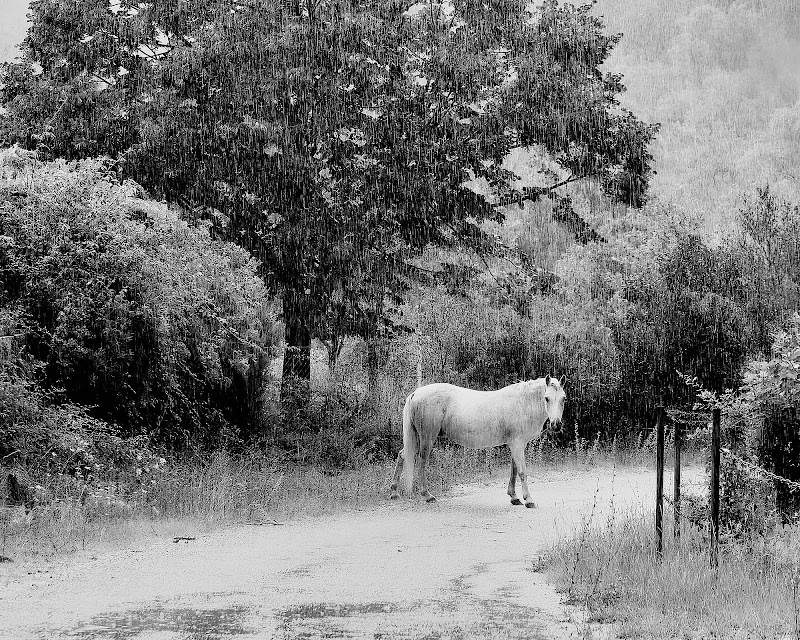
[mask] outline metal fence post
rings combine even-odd
[[[719,521],[719,496],[720,464],[720,435],[721,413],[720,408],[714,407],[712,415],[711,469],[711,517],[710,521],[711,553],[711,565],[716,568],[718,563]]]
[[[682,429],[679,422],[673,421],[674,427],[673,431],[674,437],[674,489],[673,496],[674,518],[674,535],[676,539],[680,537],[680,511],[681,489],[680,485],[681,481],[681,449]]]
[[[655,519],[655,523],[657,543],[657,553],[660,558],[663,552],[663,529],[662,525],[663,515],[663,485],[664,463],[664,407],[660,405],[657,409],[657,458],[656,462],[657,468],[656,498]]]

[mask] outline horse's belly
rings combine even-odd
[[[508,440],[504,440],[503,435],[499,429],[489,429],[479,426],[475,428],[465,429],[443,429],[440,435],[451,441],[468,448],[486,448],[504,444]]]

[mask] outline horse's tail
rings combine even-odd
[[[418,450],[418,442],[417,435],[412,424],[412,412],[411,403],[414,394],[411,393],[406,400],[403,411],[403,456],[404,462],[403,466],[404,480],[404,485],[407,493],[412,493],[414,476],[415,463]]]

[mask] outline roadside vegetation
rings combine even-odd
[[[592,637],[592,623],[612,624],[617,638],[797,638],[800,633],[798,589],[798,546],[800,539],[797,527],[787,527],[770,535],[748,540],[730,539],[721,545],[718,569],[710,566],[708,530],[687,522],[682,524],[680,540],[671,538],[672,520],[668,515],[664,520],[665,542],[663,557],[659,559],[655,552],[652,511],[622,510],[605,519],[588,519],[574,537],[553,549],[547,559],[547,574],[564,596],[566,602],[582,608],[586,612],[581,626],[588,639]]]
[[[797,401],[796,371],[800,368],[800,315],[795,314],[784,330],[775,333],[770,360],[754,360],[744,367],[740,389],[717,394],[702,388],[696,379],[688,378],[685,383],[697,391],[696,409],[721,408],[723,441],[720,495],[720,548],[716,566],[711,564],[709,511],[707,486],[682,495],[679,517],[680,536],[673,536],[674,520],[669,505],[665,510],[663,555],[657,555],[652,510],[615,510],[606,518],[588,517],[572,537],[551,549],[543,566],[570,603],[580,605],[586,613],[584,629],[590,638],[592,622],[610,623],[619,637],[666,638],[799,638],[800,634],[800,529],[798,523],[799,483],[793,481],[796,457],[788,453],[796,448],[798,429],[793,407]],[[687,434],[700,451],[708,451],[708,430],[701,426]]]
[[[111,491],[99,483],[91,483],[80,493],[63,492],[61,496],[26,512],[20,507],[0,512],[0,555],[18,560],[34,560],[94,549],[101,545],[122,546],[130,539],[178,535],[195,535],[199,531],[237,524],[262,525],[280,525],[291,519],[337,514],[350,510],[374,508],[388,501],[388,486],[393,468],[392,462],[365,462],[349,469],[336,470],[326,467],[288,463],[279,451],[269,453],[254,450],[236,454],[220,451],[207,458],[160,461],[135,467],[129,477],[121,479]],[[486,478],[499,467],[493,456],[482,452],[469,452],[448,447],[438,451],[430,467],[431,490],[442,494],[455,484]]]
[[[219,451],[209,457],[189,459],[139,459],[126,476],[117,468],[118,483],[113,487],[102,486],[100,482],[87,482],[79,492],[62,489],[61,495],[26,512],[22,507],[0,511],[0,555],[20,560],[50,558],[81,551],[91,551],[104,545],[113,547],[124,545],[128,540],[153,536],[192,535],[196,532],[236,524],[276,526],[293,519],[341,514],[353,510],[373,509],[390,501],[388,487],[394,468],[394,460],[372,461],[364,459],[348,468],[290,462],[282,450],[249,450],[236,453]],[[506,448],[470,450],[444,443],[435,449],[429,467],[429,483],[433,494],[443,494],[458,484],[506,479],[510,462]],[[530,447],[531,478],[597,466],[609,468],[616,464],[641,466],[653,456],[650,443],[638,451],[619,452],[599,443],[579,443],[577,448],[562,449],[544,440]]]
[[[662,127],[653,148],[657,171],[650,188],[654,200],[671,206],[685,228],[693,229],[706,245],[718,250],[738,244],[754,258],[743,263],[750,274],[739,298],[749,317],[745,324],[752,340],[736,376],[709,394],[710,378],[700,375],[685,388],[704,410],[716,405],[722,407],[723,445],[731,454],[722,454],[721,545],[718,571],[710,568],[707,493],[685,500],[680,542],[672,539],[671,506],[665,505],[665,547],[662,561],[656,558],[652,512],[617,512],[612,519],[588,521],[570,540],[552,550],[547,571],[568,599],[588,609],[587,621],[613,622],[620,638],[799,638],[798,487],[762,474],[757,466],[797,482],[793,451],[797,451],[797,317],[797,232],[784,225],[796,212],[799,184],[793,172],[797,114],[796,65],[783,64],[798,55],[796,28],[800,13],[794,3],[716,2],[598,1],[594,11],[606,17],[610,30],[626,34],[609,61],[608,67],[625,74],[627,90],[622,103]],[[693,434],[701,452],[708,441],[708,430],[702,427]],[[685,275],[697,279],[704,270],[686,268]],[[720,266],[715,267],[721,280],[729,278]]]

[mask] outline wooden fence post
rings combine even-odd
[[[721,412],[720,408],[716,407],[712,413],[712,432],[711,455],[711,517],[710,521],[711,553],[711,565],[716,568],[718,563],[719,519],[719,488],[720,466],[720,434]]]
[[[680,485],[681,481],[681,447],[682,429],[679,422],[674,421],[674,427],[673,431],[674,437],[674,491],[673,496],[674,518],[674,534],[675,538],[680,538],[680,511],[681,489]]]
[[[663,554],[663,530],[662,526],[663,512],[663,485],[664,463],[664,407],[660,405],[657,409],[657,473],[656,496],[655,523],[657,543],[657,553],[659,557]]]

